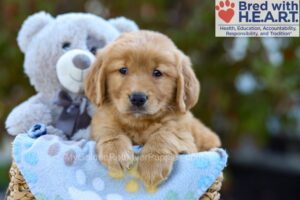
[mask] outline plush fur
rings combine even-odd
[[[133,161],[134,155],[132,148],[133,144],[144,145],[138,164],[138,171],[147,186],[155,186],[162,182],[170,174],[176,155],[180,153],[193,153],[221,146],[218,136],[193,116],[189,111],[197,102],[199,94],[199,83],[191,67],[191,63],[188,57],[181,52],[168,37],[160,33],[149,31],[139,31],[123,34],[115,41],[98,52],[96,61],[87,75],[85,87],[86,95],[98,106],[98,110],[92,119],[91,136],[97,143],[97,152],[100,160],[109,170],[118,172],[128,169]],[[148,99],[142,110],[133,109],[128,96],[134,92],[142,92],[148,95]],[[163,73],[161,77],[153,77],[153,70],[159,70]],[[128,67],[128,73],[124,75],[118,71],[123,67]]]
[[[16,135],[25,132],[35,123],[42,123],[48,126],[48,134],[62,134],[60,130],[54,128],[53,125],[62,109],[54,104],[55,95],[58,91],[64,88],[57,77],[56,66],[61,57],[71,50],[78,49],[87,53],[92,52],[92,47],[101,48],[115,39],[124,31],[138,30],[137,26],[134,22],[123,17],[112,20],[112,23],[95,15],[84,13],[73,13],[63,14],[53,18],[49,13],[39,12],[27,18],[21,28],[17,38],[20,49],[25,55],[24,70],[35,89],[37,94],[16,107],[9,115],[6,121],[6,127],[9,134]],[[83,136],[87,137],[88,131],[81,130],[76,137],[77,139]],[[69,43],[69,46],[64,47],[64,43]],[[90,114],[92,114],[92,107],[90,107]],[[119,26],[124,28],[119,30]],[[74,96],[74,94],[69,95]]]

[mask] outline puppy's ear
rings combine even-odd
[[[176,100],[179,111],[184,113],[190,109],[197,103],[199,95],[200,89],[200,85],[198,80],[191,66],[191,62],[189,58],[180,51],[177,53],[178,59],[178,70],[177,89],[177,93]]]
[[[85,94],[89,99],[94,104],[99,107],[100,106],[104,103],[105,95],[105,90],[106,84],[105,86],[106,80],[105,82],[104,67],[101,65],[103,64],[102,53],[98,51],[96,60],[94,63],[86,76],[85,81]]]

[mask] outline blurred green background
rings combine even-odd
[[[44,10],[55,16],[62,13],[71,12],[90,12],[108,18],[122,15],[132,19],[143,29],[157,30],[171,37],[178,47],[191,57],[194,68],[201,83],[202,88],[199,103],[193,110],[196,116],[213,129],[221,136],[224,146],[232,155],[231,161],[233,168],[230,164],[226,174],[227,180],[223,187],[224,199],[239,199],[234,191],[237,178],[235,169],[242,169],[239,154],[250,155],[254,152],[272,152],[284,154],[292,152],[298,156],[299,152],[295,148],[294,141],[299,141],[300,133],[300,66],[300,42],[299,38],[215,38],[215,32],[214,1],[186,0],[145,0],[135,1],[125,0],[121,1],[97,0],[54,0],[48,1],[28,0],[24,1],[14,0],[1,0],[0,5],[0,116],[1,145],[0,152],[0,188],[5,189],[8,182],[7,173],[10,155],[9,151],[11,138],[7,138],[4,126],[5,119],[12,108],[35,93],[23,71],[23,57],[16,43],[17,32],[26,17],[40,10]]]

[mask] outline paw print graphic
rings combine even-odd
[[[224,22],[229,23],[233,17],[234,15],[234,11],[235,3],[230,1],[231,0],[226,0],[225,3],[221,0],[218,5],[215,6],[216,10],[218,13],[218,15]]]

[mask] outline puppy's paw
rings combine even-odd
[[[172,169],[173,163],[175,159],[175,155],[162,155],[155,153],[142,153],[139,160],[138,167],[138,171],[140,176],[143,180],[148,191],[151,192],[155,191],[156,186],[158,186],[162,181],[166,180],[170,173]]]
[[[109,175],[113,177],[114,178],[122,178],[124,174],[123,172],[130,168],[130,167],[134,160],[134,153],[132,150],[130,145],[124,144],[120,141],[119,140],[115,140],[115,141],[106,142],[106,143],[97,144],[97,148],[98,158],[101,162],[101,163],[107,167],[109,171]]]

